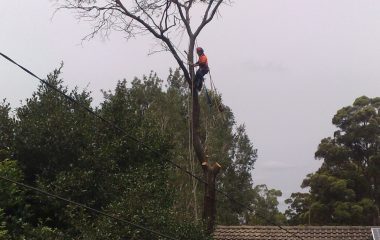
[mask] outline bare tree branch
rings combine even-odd
[[[180,16],[185,27],[187,31],[190,38],[193,36],[188,15],[188,9],[185,5],[181,4],[180,4],[178,0],[171,0],[175,3],[176,3]],[[182,7],[183,8],[184,8],[186,12],[186,16],[184,15]]]
[[[204,27],[212,20],[221,4],[222,4],[224,0],[218,0],[218,1],[212,10],[210,16],[208,16],[211,6],[214,1],[215,0],[211,0],[209,3],[208,7],[206,11],[202,22],[194,34],[195,37],[197,37]]]

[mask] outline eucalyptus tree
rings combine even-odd
[[[337,128],[332,137],[322,139],[315,154],[315,158],[323,160],[323,164],[315,173],[307,175],[300,187],[311,189],[308,194],[295,193],[286,201],[290,205],[287,214],[291,221],[296,223],[329,224],[374,225],[379,224],[380,194],[380,181],[379,177],[380,171],[380,98],[370,98],[363,96],[356,99],[353,104],[339,109],[331,121]]]
[[[163,51],[167,51],[173,56],[182,72],[192,94],[192,117],[191,132],[194,151],[200,165],[203,170],[205,184],[205,188],[203,208],[203,218],[207,225],[207,229],[210,233],[214,226],[216,210],[215,205],[215,179],[220,170],[221,166],[215,161],[213,162],[208,159],[200,132],[200,107],[198,93],[194,86],[193,82],[195,73],[193,65],[194,59],[194,50],[197,38],[208,24],[213,20],[221,6],[230,3],[230,0],[56,0],[60,3],[58,9],[68,9],[74,11],[79,19],[84,19],[94,23],[92,31],[84,38],[92,38],[98,34],[107,35],[113,31],[121,31],[128,38],[149,33],[158,41]],[[174,42],[177,37],[179,32],[184,32],[183,36],[188,44],[186,55],[186,59],[182,60],[181,57],[182,52],[176,46]],[[197,17],[201,11],[201,17]]]

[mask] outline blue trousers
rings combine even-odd
[[[204,69],[200,68],[196,71],[195,80],[195,86],[198,90],[199,92],[202,88],[203,82],[204,81],[204,77],[209,71],[209,69]]]

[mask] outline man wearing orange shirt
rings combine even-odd
[[[199,92],[202,88],[204,77],[209,71],[208,62],[206,55],[205,56],[204,51],[201,47],[197,47],[196,50],[199,58],[198,62],[195,63],[194,66],[198,66],[199,67],[197,71],[196,70],[195,81],[195,86],[198,90]]]

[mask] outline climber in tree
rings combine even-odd
[[[201,47],[197,47],[196,49],[199,59],[193,66],[197,66],[199,67],[197,71],[196,70],[195,81],[195,86],[198,90],[199,92],[202,88],[204,77],[209,71],[208,62],[206,55],[205,56],[204,51]]]

